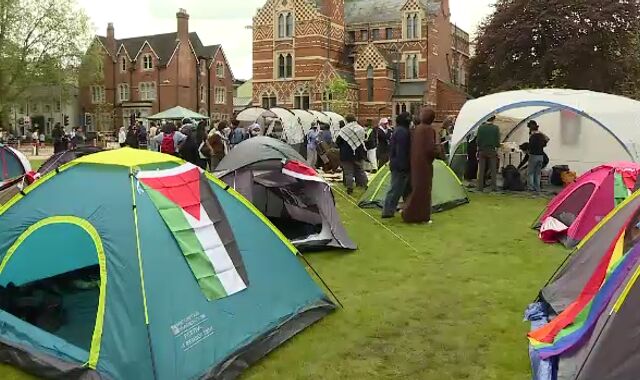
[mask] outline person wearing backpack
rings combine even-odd
[[[160,152],[166,154],[177,156],[178,154],[179,148],[186,138],[186,136],[180,132],[176,130],[176,127],[171,123],[167,123],[162,127],[162,132],[158,134],[154,137],[154,141],[160,148]]]

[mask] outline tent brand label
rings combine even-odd
[[[188,351],[209,337],[214,334],[214,329],[211,325],[207,316],[199,312],[195,312],[171,326],[171,330],[174,336],[178,339],[182,339],[183,341],[181,345],[183,351]]]

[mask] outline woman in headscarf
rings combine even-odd
[[[433,168],[433,162],[437,155],[437,136],[432,124],[435,119],[435,113],[432,109],[424,108],[420,114],[420,124],[416,126],[412,134],[411,143],[411,183],[412,191],[410,195],[405,208],[402,213],[403,220],[408,223],[431,223]]]

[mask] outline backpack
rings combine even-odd
[[[504,181],[503,185],[503,189],[507,191],[524,191],[525,187],[522,181],[520,173],[516,167],[512,165],[507,165],[503,170],[502,176]]]
[[[161,153],[170,154],[174,154],[176,153],[175,149],[174,140],[174,133],[166,134],[166,132],[163,136],[161,143],[160,150]]]

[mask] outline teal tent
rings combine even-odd
[[[14,365],[36,375],[49,378],[132,379],[164,379],[231,378],[293,336],[328,314],[335,307],[301,265],[292,246],[250,203],[227,186],[194,166],[169,155],[125,148],[81,157],[46,175],[0,207],[0,361]]]

